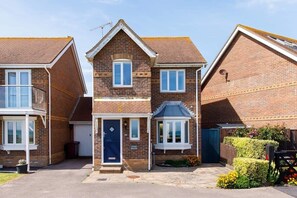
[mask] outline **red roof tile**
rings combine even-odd
[[[63,38],[0,38],[0,64],[48,64],[52,62],[55,58],[67,45],[72,39],[72,37],[65,37]]]
[[[92,97],[81,97],[77,105],[70,121],[92,121]]]
[[[149,101],[95,101],[94,106],[93,112],[96,113],[151,113],[151,102]]]
[[[162,64],[173,64],[171,63],[180,64],[184,64],[191,63],[195,64],[200,63],[206,63],[206,61],[189,37],[141,37],[143,41],[155,51],[158,53],[157,63]]]

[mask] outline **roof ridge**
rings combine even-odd
[[[0,37],[0,39],[73,39],[73,38],[72,36],[69,36],[65,37]]]
[[[292,42],[297,43],[297,39],[292,38],[285,36],[284,36],[270,32],[254,28],[255,27],[245,26],[247,25],[238,24],[237,27],[241,27],[245,29],[250,30],[254,32],[260,34],[258,33],[266,34],[270,36],[276,37],[284,40]]]
[[[140,36],[141,39],[150,38],[160,38],[164,39],[177,38],[191,38],[188,36]]]

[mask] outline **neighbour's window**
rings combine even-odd
[[[4,137],[3,144],[6,145],[25,145],[25,121],[17,120],[11,120],[7,121],[4,121]],[[29,144],[34,144],[35,128],[34,130],[35,126],[34,121],[29,121]]]
[[[188,126],[189,122],[186,120],[164,120],[162,121],[157,121],[157,131],[158,143],[160,144],[164,143],[165,144],[172,144],[189,143],[189,135]]]
[[[114,62],[113,63],[113,86],[116,87],[132,87],[132,65],[131,61],[116,61]]]
[[[130,119],[130,140],[140,140],[140,128],[139,119]]]
[[[161,70],[160,75],[161,81],[160,79],[161,85],[160,84],[161,89],[161,92],[185,92],[185,70]]]

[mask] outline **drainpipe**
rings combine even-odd
[[[147,125],[148,141],[148,171],[152,170],[151,169],[151,116],[148,116],[147,119]]]
[[[198,106],[199,108],[198,101],[198,85],[199,81],[198,76],[199,71],[201,71],[202,67],[196,70],[196,141],[197,149],[196,147],[197,151],[197,157],[199,157],[199,114],[198,116],[199,111]]]
[[[30,169],[30,156],[29,141],[29,115],[26,111],[25,120],[25,135],[26,147],[25,151],[26,149],[26,154],[27,170],[29,173]]]
[[[49,132],[49,148],[48,146],[49,152],[49,164],[52,164],[51,145],[51,134],[52,136],[51,131],[51,75],[47,68],[46,69],[46,65],[44,68],[45,70],[48,74],[48,91],[49,89],[48,94],[49,100],[48,104],[49,118],[49,122],[48,126]]]

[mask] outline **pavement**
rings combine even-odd
[[[191,188],[193,187],[171,185],[147,182],[107,182],[109,181],[102,179],[97,182],[87,182],[92,176],[91,166],[91,161],[87,159],[76,159],[74,160],[68,160],[62,163],[44,168],[1,186],[0,187],[0,197],[6,197],[13,198],[18,197],[31,198],[48,197],[63,198],[98,197],[102,198],[119,197],[138,197],[142,198],[155,197],[169,197],[173,198],[184,197],[190,198],[195,197],[201,197],[210,198],[219,196],[221,198],[227,197],[234,198],[232,197],[248,198],[261,197],[265,198],[274,197],[280,198],[297,197],[297,187],[271,187],[236,190],[227,190],[215,188],[201,187]],[[212,167],[205,168],[202,166],[199,174],[206,174]],[[127,176],[126,173],[118,175],[120,177]],[[157,174],[157,169],[155,173],[152,170],[152,174]],[[189,176],[188,180],[195,177]],[[191,175],[194,172],[187,172]],[[199,178],[203,180],[203,175]],[[171,181],[178,176],[174,176]],[[141,173],[149,175],[150,173]],[[179,174],[177,170],[175,174]],[[174,173],[172,171],[167,172]],[[136,174],[140,173],[132,173]]]

